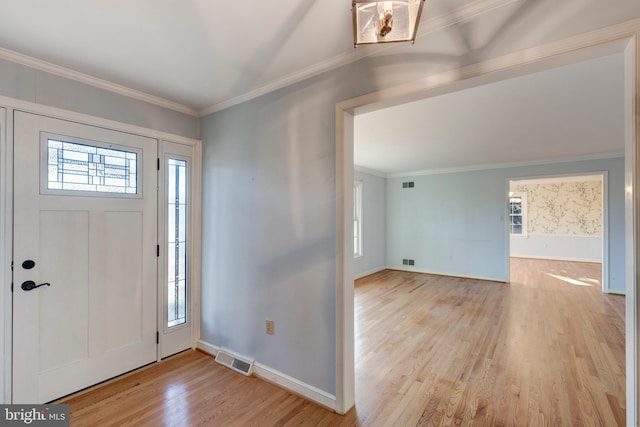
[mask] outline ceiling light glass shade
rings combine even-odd
[[[354,39],[354,45],[399,42],[414,42],[416,37],[424,0],[402,0],[386,1],[352,0]]]

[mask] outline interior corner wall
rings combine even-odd
[[[21,100],[133,125],[195,139],[199,139],[199,123],[198,118],[102,89],[24,66],[0,58],[0,96]]]
[[[353,272],[356,279],[386,268],[385,259],[385,231],[386,221],[385,222],[386,201],[385,195],[386,189],[386,179],[381,177],[357,171],[354,171],[354,180],[362,182],[362,243],[363,247],[362,256],[355,258]]]
[[[202,118],[203,154],[203,179],[201,329],[201,340],[244,356],[328,393],[335,394],[336,349],[335,176],[333,129],[334,113],[330,99],[325,99],[323,91],[302,89],[298,92],[267,96]],[[266,318],[274,320],[274,335],[265,334]]]
[[[201,304],[201,340],[247,357],[329,394],[336,395],[336,229],[336,171],[335,106],[338,102],[397,84],[401,74],[392,73],[377,75],[375,70],[384,65],[384,60],[367,58],[201,118],[201,138],[203,142],[202,254],[203,258]],[[275,335],[265,335],[265,318],[275,320]],[[418,79],[418,73],[407,78]]]
[[[537,165],[521,167],[387,179],[387,265],[391,268],[406,269],[456,276],[481,278],[504,281],[507,275],[506,181],[510,179],[567,174],[608,171],[608,189],[609,253],[609,292],[625,293],[624,273],[624,158],[613,158],[577,162]],[[402,266],[402,259],[415,259],[415,267]],[[402,181],[415,181],[415,188],[402,188]]]

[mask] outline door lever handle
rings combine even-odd
[[[44,283],[37,285],[36,285],[34,281],[29,280],[22,283],[21,288],[25,291],[30,291],[36,288],[43,286],[50,286],[50,283]]]

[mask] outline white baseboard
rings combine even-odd
[[[220,347],[214,345],[202,340],[198,340],[196,348],[215,357],[220,349]]]
[[[336,397],[324,391],[257,362],[254,362],[253,374],[257,377],[263,380],[271,383],[290,392],[305,398],[313,402],[330,410],[335,411],[336,405]],[[213,356],[217,355],[221,348],[203,340],[198,340],[197,347],[200,350]]]
[[[354,275],[354,280],[361,279],[359,278],[365,277],[372,274],[385,270],[387,267],[382,266]]]
[[[457,274],[458,273],[438,272],[432,271],[414,268],[408,268],[404,266],[389,266],[385,269],[418,273],[429,274],[433,275],[460,278],[479,280],[506,283],[505,278],[487,277],[465,275]]]
[[[257,377],[274,384],[295,394],[301,396],[318,404],[330,410],[335,411],[336,405],[336,397],[315,387],[298,380],[274,369],[258,363],[254,363],[254,373]]]

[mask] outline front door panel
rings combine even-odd
[[[157,140],[27,113],[15,112],[14,183],[14,334],[13,403],[40,403],[47,402],[152,362],[157,358],[156,342],[157,200]],[[23,291],[22,283],[31,281],[39,287]]]

